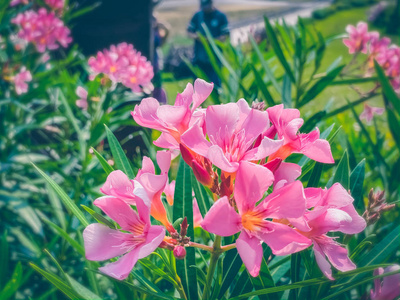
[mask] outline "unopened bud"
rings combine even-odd
[[[213,180],[211,176],[207,170],[197,162],[198,161],[193,160],[191,165],[195,176],[198,181],[205,186],[209,187],[212,186],[213,182]]]
[[[194,158],[192,154],[189,149],[184,146],[185,145],[180,144],[180,151],[183,159],[190,167],[192,163],[192,162]]]
[[[159,248],[162,248],[167,249],[171,251],[175,250],[174,249],[174,246],[171,244],[165,241],[162,241],[159,246]]]
[[[279,167],[282,161],[282,159],[280,158],[276,158],[271,161],[263,165],[263,166],[267,168],[272,172],[274,173]]]
[[[184,246],[176,246],[173,251],[173,253],[176,259],[184,259],[186,255],[186,251]]]
[[[266,110],[266,106],[264,102],[254,101],[252,103],[252,108],[257,110],[264,111]]]
[[[187,217],[185,217],[182,222],[180,226],[181,227],[180,232],[181,237],[185,237],[187,233],[188,224],[187,219]]]

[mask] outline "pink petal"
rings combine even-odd
[[[230,162],[225,156],[221,148],[217,145],[212,145],[208,150],[207,156],[206,157],[216,166],[222,170],[226,172],[231,173],[236,172],[237,168],[238,168],[239,164],[238,162]]]
[[[268,222],[268,226],[274,230],[264,233],[259,231],[257,234],[271,249],[274,255],[282,255],[282,256],[298,252],[305,249],[311,245],[312,241],[299,233],[294,229],[286,225],[279,223],[266,221],[264,222]]]
[[[118,261],[110,263],[104,266],[99,268],[100,271],[105,274],[118,280],[122,280],[128,277],[132,269],[136,263],[139,257],[139,252],[140,248],[135,248],[130,252],[121,257]]]
[[[208,149],[210,148],[211,144],[209,141],[207,141],[203,133],[203,131],[198,125],[194,125],[194,126],[190,128],[181,136],[181,140],[183,144],[184,144],[193,151],[198,154],[205,157],[207,156]]]
[[[143,258],[149,255],[156,250],[163,240],[165,236],[165,228],[162,226],[155,225],[150,227],[146,235],[146,240],[143,245],[140,249],[139,254],[139,259]]]
[[[145,156],[143,156],[142,163],[142,167],[139,172],[138,171],[137,177],[140,177],[140,175],[146,173],[155,174],[155,167],[153,162],[149,157]]]
[[[304,122],[304,120],[300,118],[297,118],[290,121],[285,128],[285,137],[286,139],[295,140],[297,137],[298,132]]]
[[[275,180],[274,183],[274,188],[277,189],[281,187],[286,184],[294,182],[301,174],[301,167],[298,165],[293,163],[289,163],[281,162],[281,163],[278,168],[274,173]]]
[[[308,222],[309,226],[313,228],[313,234],[317,235],[321,235],[326,233],[330,231],[342,231],[342,228],[347,228],[351,224],[352,220],[349,214],[339,209],[332,208],[328,208],[323,214],[316,218]]]
[[[140,175],[140,178],[137,178],[138,181],[143,187],[146,191],[149,198],[152,202],[153,196],[154,198],[156,194],[161,194],[165,187],[168,181],[168,177],[167,174],[160,175],[156,175],[148,173]]]
[[[129,201],[134,203],[135,196],[133,193],[134,187],[134,183],[128,178],[126,174],[119,170],[111,172],[108,176],[105,183],[99,190],[106,195],[113,196],[117,197],[125,201]]]
[[[356,265],[349,259],[348,255],[348,251],[335,242],[333,241],[330,243],[325,243],[321,245],[320,244],[321,248],[333,266],[337,269],[343,272],[349,271],[355,269]]]
[[[242,161],[239,166],[236,177],[235,186],[234,191],[235,199],[238,209],[241,214],[253,208],[256,202],[259,201],[272,183],[274,179],[273,173],[263,166],[254,164],[249,162]]]
[[[380,298],[376,298],[371,300],[396,299],[400,294],[400,273],[392,275],[383,278],[382,280],[383,282],[381,292],[379,296],[380,296]],[[399,265],[393,265],[388,267],[384,268],[383,273],[387,273],[399,270],[400,269]]]
[[[140,221],[139,216],[135,213],[133,209],[127,204],[124,201],[114,197],[105,196],[99,198],[94,201],[94,205],[100,208],[106,214],[120,225],[123,230],[131,231],[132,227],[141,222]]]
[[[196,79],[194,83],[194,90],[195,92],[193,96],[193,102],[192,111],[196,109],[199,106],[209,97],[212,92],[214,85],[213,83],[208,83],[205,81],[201,79]]]
[[[322,201],[321,200],[321,205],[324,205],[330,207],[343,207],[353,203],[354,199],[351,196],[343,187],[340,183],[335,183],[328,190],[325,194]]]
[[[215,138],[215,140],[218,136],[221,140],[230,139],[236,128],[237,123],[239,119],[239,106],[235,103],[230,103],[222,105],[214,105],[207,108],[205,120],[206,124],[207,130],[208,135]]]
[[[321,200],[323,191],[321,188],[305,188],[304,191],[307,201],[305,202],[307,203],[306,206],[307,208],[311,208],[317,205],[317,203]]]
[[[218,235],[225,236],[230,236],[240,231],[241,229],[241,217],[229,203],[229,199],[225,196],[216,201],[213,206],[209,210],[201,223],[201,227],[207,231]]]
[[[152,143],[158,147],[168,149],[179,149],[179,144],[171,134],[163,132],[157,140]]]
[[[351,218],[351,222],[342,226],[340,231],[347,234],[354,234],[358,233],[362,231],[366,228],[366,222],[357,212],[352,204],[349,205],[341,208],[341,210],[342,210],[348,214]]]
[[[79,98],[84,99],[86,100],[88,95],[88,93],[83,87],[79,86],[78,86],[76,90],[76,94]]]
[[[242,231],[239,237],[236,241],[237,250],[242,260],[251,276],[255,277],[259,275],[260,268],[262,260],[263,254],[263,249],[261,243],[259,239],[255,237],[251,237],[244,231]]]
[[[131,113],[134,119],[139,125],[155,129],[162,131],[165,131],[165,126],[161,125],[159,121],[159,117],[157,115],[158,108],[160,107],[159,102],[154,98],[149,97],[142,100],[140,104],[135,106],[134,111]]]
[[[131,234],[121,232],[117,230],[112,229],[102,224],[98,223],[88,225],[83,232],[84,245],[85,249],[85,256],[88,260],[97,261],[101,261],[113,258],[121,255],[125,253],[128,249],[123,246],[124,242],[128,241],[131,236]]]
[[[314,243],[313,249],[316,260],[319,267],[322,272],[328,279],[333,280],[331,266],[330,264],[325,257],[325,254],[317,243]]]
[[[277,190],[275,190],[262,201],[257,207],[257,209],[262,209],[266,211],[265,214],[270,218],[284,219],[287,218],[298,218],[303,216],[305,212],[306,202],[302,184],[300,181],[296,181]]]
[[[158,151],[156,155],[157,162],[161,170],[161,173],[168,173],[171,163],[171,152],[167,151]]]
[[[264,158],[274,153],[279,150],[279,148],[283,145],[284,141],[285,140],[274,140],[267,137],[266,138],[265,136],[258,147],[246,152],[245,157],[244,155],[243,160],[259,160]]]
[[[188,83],[185,88],[183,92],[177,95],[174,106],[182,106],[189,107],[192,101],[193,93],[194,93],[193,86],[191,83]]]
[[[188,110],[188,108],[183,106],[177,106],[163,105],[158,108],[157,113],[157,117],[169,128],[174,128],[178,129],[180,125]]]
[[[326,163],[333,163],[335,162],[332,155],[331,148],[328,141],[321,139],[319,139],[315,141],[310,146],[305,148],[306,149],[302,151],[303,154],[312,159],[319,162]]]

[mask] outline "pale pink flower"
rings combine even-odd
[[[78,86],[76,90],[76,94],[79,98],[80,99],[76,100],[76,105],[81,108],[87,111],[88,105],[87,99],[88,93],[83,87],[79,86]]]
[[[208,83],[201,79],[196,79],[194,86],[188,83],[184,91],[177,95],[174,106],[170,105],[160,105],[156,99],[152,98],[147,98],[143,99],[140,105],[136,105],[132,115],[135,121],[141,126],[158,130],[162,132],[160,138],[153,143],[158,147],[170,149],[178,149],[181,142],[181,135],[187,131],[193,124],[201,121],[203,117],[203,113],[196,110],[207,98],[211,93],[213,89],[213,83]]]
[[[14,76],[14,80],[15,90],[18,95],[26,93],[28,90],[28,86],[27,82],[29,82],[32,80],[32,76],[29,70],[26,70],[26,67],[22,67],[19,72]]]
[[[374,286],[375,290],[370,292],[371,300],[393,300],[400,296],[400,273],[388,276],[381,279],[374,279]],[[400,265],[394,265],[384,268],[379,268],[374,271],[374,276],[381,275],[387,273],[396,271],[400,269]]]
[[[135,205],[138,194],[134,192],[135,190],[135,182],[137,182],[143,187],[147,197],[151,200],[151,215],[165,226],[170,232],[176,232],[172,225],[168,220],[165,208],[162,202],[161,196],[168,181],[168,172],[171,160],[171,153],[164,151],[157,151],[157,161],[161,171],[161,175],[156,175],[154,165],[150,158],[143,156],[142,168],[138,172],[134,180],[130,180],[121,170],[114,171],[109,174],[105,183],[100,191],[105,194],[122,200],[131,205]]]
[[[384,108],[374,107],[367,105],[369,104],[364,104],[364,109],[362,113],[360,115],[360,120],[366,120],[367,124],[371,124],[372,118],[373,120],[374,115],[382,115],[385,110]]]
[[[349,53],[352,54],[358,52],[367,53],[368,49],[367,44],[369,40],[368,25],[364,22],[359,22],[356,27],[349,25],[346,28],[346,30],[349,34],[349,39],[344,39],[343,41],[345,45],[349,48]]]
[[[272,125],[264,134],[265,136],[273,138],[276,134],[279,139],[283,139],[284,142],[277,152],[271,155],[268,160],[270,161],[276,158],[286,159],[291,153],[300,153],[316,161],[324,163],[334,163],[334,161],[328,141],[319,138],[320,134],[318,128],[307,134],[298,133],[305,120],[300,118],[300,112],[296,109],[284,109],[283,104],[270,107],[267,110]]]
[[[307,208],[309,209],[304,216],[296,220],[290,219],[290,223],[295,226],[301,231],[303,235],[311,239],[314,245],[313,249],[317,263],[324,275],[329,279],[333,280],[331,267],[330,263],[337,269],[343,272],[355,269],[355,264],[349,259],[347,250],[335,241],[333,237],[331,237],[325,233],[339,231],[348,234],[353,234],[358,233],[365,229],[366,223],[364,219],[358,214],[353,205],[354,200],[350,195],[339,183],[335,183],[329,190],[317,188],[309,188],[304,191],[307,199]]]
[[[110,263],[98,269],[103,273],[121,281],[127,277],[138,260],[149,255],[160,245],[164,238],[165,234],[165,229],[161,226],[151,225],[150,218],[150,200],[144,196],[145,192],[141,191],[140,195],[135,202],[137,212],[121,199],[105,196],[94,201],[94,205],[98,206],[105,213],[112,219],[119,224],[122,230],[112,229],[100,223],[91,224],[85,228],[83,235],[85,251],[85,255],[88,260],[97,261],[107,260],[118,256],[122,256],[117,261]],[[135,184],[137,190],[143,190],[143,189],[137,181]]]
[[[129,88],[134,92],[142,92],[142,90],[149,92],[154,88],[151,82],[154,75],[153,68],[150,62],[135,49],[134,49],[133,45],[125,43],[121,43],[117,45],[111,45],[109,50],[108,48],[98,52],[96,57],[90,57],[88,63],[92,73],[89,79],[93,80],[98,74],[102,73],[109,77],[112,82],[116,83],[120,83]]]
[[[56,17],[54,12],[48,13],[45,8],[40,8],[38,12],[31,10],[26,11],[17,15],[11,22],[21,27],[18,33],[18,37],[28,42],[33,43],[38,51],[42,53],[46,51],[46,49],[51,50],[58,49],[60,44],[65,49],[72,40],[70,36],[70,30],[64,25],[63,21]]]
[[[225,196],[216,201],[206,215],[201,225],[205,230],[221,236],[230,236],[241,231],[240,235],[236,242],[238,252],[250,274],[255,277],[259,274],[260,266],[263,255],[262,242],[267,244],[275,255],[286,255],[300,251],[310,246],[312,242],[291,227],[280,222],[269,221],[275,219],[300,218],[305,214],[306,202],[302,184],[299,180],[274,191],[265,198],[259,202],[265,192],[274,180],[272,173],[265,167],[248,162],[241,162],[237,172],[234,190],[234,197],[238,212],[233,207],[229,199]]]
[[[283,140],[275,140],[265,137],[255,144],[256,140],[260,138],[261,134],[269,128],[269,120],[267,112],[250,108],[248,104],[244,99],[240,99],[237,103],[230,103],[222,105],[209,106],[206,111],[204,125],[209,141],[206,138],[202,128],[198,123],[193,126],[182,135],[182,143],[194,152],[208,159],[211,163],[227,173],[235,173],[241,161],[258,161],[277,151],[283,144]]]

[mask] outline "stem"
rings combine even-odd
[[[222,252],[221,249],[221,236],[216,236],[213,246],[213,249],[211,253],[210,263],[209,266],[206,281],[206,285],[205,285],[202,298],[203,300],[208,299],[208,295],[210,291],[213,277],[217,263],[219,257]]]
[[[183,299],[187,300],[187,296],[186,295],[184,289],[182,285],[182,283],[179,277],[177,275],[177,284],[176,288],[179,294],[181,299]]]
[[[225,252],[232,249],[236,248],[236,244],[229,244],[231,245],[222,246],[221,248],[221,252]]]
[[[213,252],[213,247],[193,242],[190,242],[189,245],[189,247],[192,247],[199,248],[206,251],[211,252]]]

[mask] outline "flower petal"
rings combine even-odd
[[[118,261],[110,263],[104,266],[99,268],[100,271],[105,274],[118,280],[122,280],[128,277],[129,274],[133,268],[137,261],[139,257],[139,248],[136,248],[131,251],[120,258]]]
[[[205,117],[207,132],[210,138],[213,137],[218,140],[220,139],[223,141],[226,139],[230,140],[233,133],[239,120],[239,106],[235,103],[230,103],[223,105],[217,105],[209,106],[206,111],[206,117]]]
[[[243,158],[243,160],[247,160],[254,161],[262,159],[274,153],[279,150],[279,148],[283,145],[284,141],[285,140],[274,140],[267,137],[264,137],[261,141],[260,145],[259,146],[248,151],[246,153]]]
[[[194,83],[194,89],[193,102],[192,111],[196,109],[199,106],[209,97],[212,92],[214,85],[213,83],[209,83],[201,79],[196,79]]]
[[[217,145],[212,145],[208,150],[207,155],[206,157],[216,166],[222,170],[229,173],[233,173],[236,172],[237,168],[238,168],[239,164],[238,162],[230,162],[225,156],[221,148]]]
[[[324,253],[318,244],[314,242],[314,244],[313,249],[316,260],[319,267],[322,272],[328,279],[333,280],[331,266],[329,262],[327,260]]]
[[[244,231],[242,231],[239,237],[236,241],[237,250],[244,264],[249,272],[251,276],[255,277],[259,275],[260,268],[262,260],[263,254],[263,249],[261,243],[259,239],[255,237],[251,237]]]
[[[151,254],[154,250],[158,248],[158,247],[163,240],[165,236],[165,229],[163,226],[155,225],[150,227],[146,235],[146,240],[143,245],[140,249],[139,254],[139,259],[143,258]]]
[[[194,152],[202,156],[207,156],[208,149],[210,148],[211,144],[209,141],[207,141],[203,133],[203,131],[197,124],[190,128],[181,136],[181,140],[183,144],[189,148]]]

